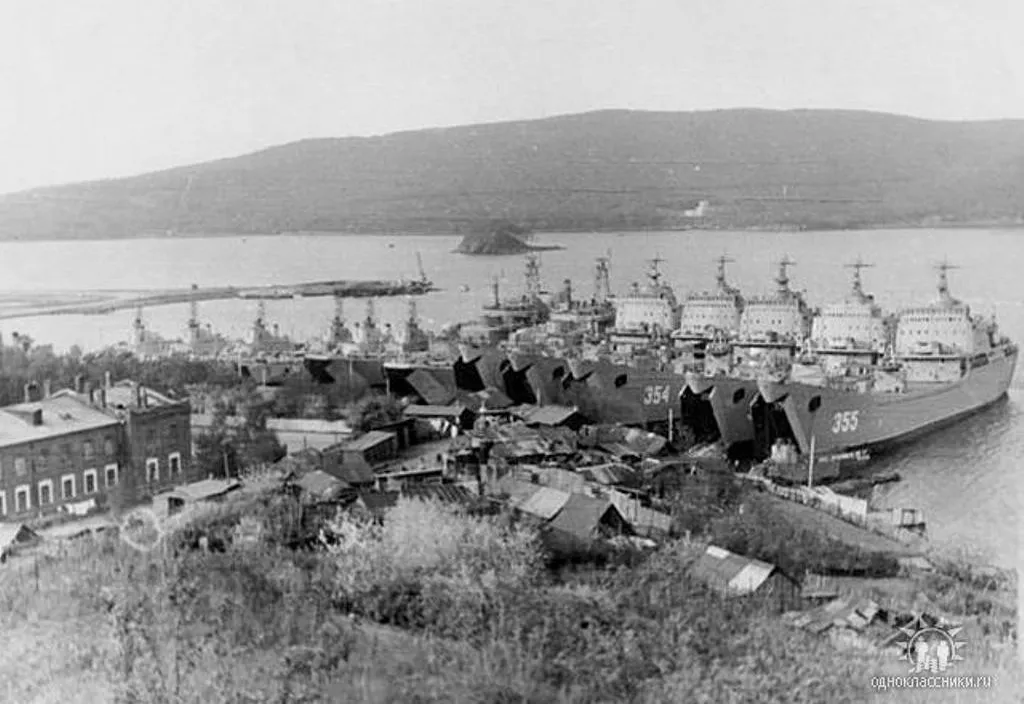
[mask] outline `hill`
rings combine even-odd
[[[1024,211],[1024,121],[940,122],[869,112],[816,110],[778,111],[743,109],[685,113],[605,111],[535,120],[405,132],[375,137],[306,140],[236,157],[127,178],[42,188],[0,197],[0,239],[127,237],[160,234],[270,233],[288,231],[379,232],[471,232],[499,218],[536,230],[564,230],[704,227],[788,227],[819,228],[996,220],[1019,221]]]
[[[532,251],[542,251],[562,248],[558,246],[545,246],[535,245],[523,240],[531,234],[524,229],[511,223],[499,223],[487,228],[466,234],[455,250],[457,253],[473,255],[500,255],[519,254]]]

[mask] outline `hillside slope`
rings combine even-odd
[[[939,122],[868,112],[805,110],[793,111],[725,110],[690,113],[604,111],[537,120],[405,132],[376,137],[307,140],[237,157],[128,178],[51,187],[0,196],[0,239],[131,237],[145,234],[258,233],[299,230],[357,232],[399,231],[464,232],[499,217],[536,230],[700,227],[842,227],[1019,218],[1024,211],[1024,121]]]

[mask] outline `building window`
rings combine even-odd
[[[72,499],[76,496],[75,477],[72,473],[67,475],[63,475],[61,479],[61,494],[62,500],[67,500]]]
[[[146,460],[146,473],[147,481],[152,483],[159,480],[159,461],[155,458],[150,458]]]
[[[43,480],[38,483],[39,501],[40,506],[50,505],[53,501],[53,484],[52,480]]]
[[[87,460],[91,460],[94,456],[94,449],[92,441],[87,440],[83,442],[82,448],[82,452],[83,458]]]
[[[26,485],[16,487],[15,494],[16,513],[22,513],[27,511],[31,508],[30,491],[30,487]]]
[[[84,472],[83,477],[83,483],[84,493],[87,495],[96,493],[98,487],[97,478],[97,471],[94,469],[89,469]]]
[[[172,476],[180,475],[181,471],[181,456],[179,452],[169,454],[168,458],[169,474]]]
[[[117,464],[110,464],[105,467],[105,486],[108,488],[115,486],[118,482],[118,468]]]

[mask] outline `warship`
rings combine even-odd
[[[742,313],[736,340],[726,346],[728,353],[720,355],[723,359],[722,366],[706,366],[703,372],[687,372],[687,387],[695,396],[708,399],[722,444],[729,455],[746,455],[753,450],[754,430],[749,407],[758,391],[757,380],[766,369],[788,369],[796,353],[811,332],[812,312],[801,293],[790,288],[788,270],[795,262],[785,257],[780,261],[776,278],[777,290],[769,295],[753,297],[748,301]]]
[[[647,283],[643,287],[634,282],[626,295],[616,296],[614,301],[615,313],[615,326],[609,332],[609,340],[614,351],[631,355],[636,350],[662,344],[679,325],[680,309],[675,293],[669,285],[663,281],[659,266],[664,260],[656,257],[648,261]]]
[[[1000,333],[995,320],[972,314],[970,307],[951,295],[948,282],[949,263],[939,264],[938,297],[932,304],[904,309],[898,315],[893,350],[866,375],[826,377],[816,384],[762,379],[758,388],[764,403],[754,404],[755,423],[766,426],[765,441],[789,437],[813,465],[813,457],[876,449],[910,439],[975,412],[1002,398],[1010,385],[1018,355],[1018,346]]]
[[[485,346],[495,346],[507,341],[512,333],[523,328],[536,326],[547,321],[550,316],[550,307],[544,298],[540,280],[540,268],[538,256],[530,254],[526,258],[526,290],[519,298],[501,299],[499,282],[496,277],[492,284],[492,300],[483,306],[482,314],[478,322],[464,326],[460,331],[460,338],[474,345]]]

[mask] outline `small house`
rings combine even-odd
[[[169,516],[179,512],[187,506],[205,502],[221,502],[225,497],[241,488],[241,482],[233,479],[211,479],[183,485],[153,497],[154,510],[161,515]]]
[[[520,417],[527,426],[534,427],[538,426],[567,428],[577,432],[586,422],[584,418],[576,408],[556,405],[537,406],[525,407],[516,410],[516,414]]]
[[[774,565],[736,554],[712,544],[691,567],[691,575],[703,582],[711,589],[726,597],[732,597],[756,595],[771,600],[780,612],[798,608],[801,604],[801,595],[799,583]]]
[[[374,467],[385,463],[395,458],[398,451],[397,437],[393,432],[377,431],[370,431],[353,440],[328,447],[322,452],[323,464],[322,468],[327,472],[355,487],[372,485],[374,481]]]
[[[317,469],[306,473],[296,482],[302,491],[303,495],[315,501],[336,501],[352,489],[351,485],[341,479],[322,470]]]
[[[416,404],[408,406],[402,412],[408,418],[412,418],[429,425],[431,429],[439,435],[453,437],[463,431],[472,429],[476,419],[477,415],[461,403],[446,405],[438,405]]]
[[[549,529],[566,533],[583,542],[588,542],[630,533],[629,525],[615,506],[609,500],[573,493],[548,524]]]

